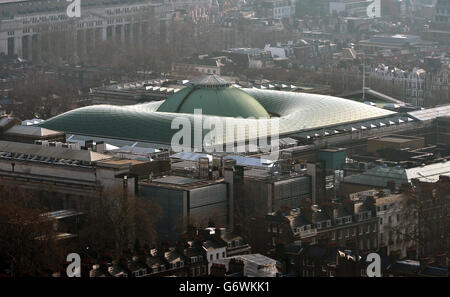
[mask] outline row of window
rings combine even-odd
[[[220,74],[219,71],[219,70],[214,69],[197,67],[193,66],[192,67],[178,66],[173,66],[174,70],[179,71],[196,71],[201,73],[214,74]]]
[[[210,259],[208,260],[213,261],[214,259],[214,254],[210,254]],[[220,259],[220,253],[216,253],[216,259]],[[222,258],[225,258],[226,257],[226,253],[224,252],[222,252]]]
[[[202,266],[203,267],[195,267],[191,268],[191,276],[193,277],[200,276],[206,274],[206,268]]]
[[[51,15],[47,17],[47,16],[34,17],[26,18],[22,19],[22,22],[24,25],[32,23],[32,24],[41,23],[39,22],[56,21],[64,20],[68,19],[68,16],[64,14],[59,14],[61,15]]]
[[[116,15],[124,13],[130,13],[137,12],[148,11],[150,10],[150,6],[136,6],[134,7],[117,8],[113,9],[106,9],[106,14],[109,15]]]
[[[396,214],[396,221],[399,222],[400,222],[400,214]],[[388,216],[388,223],[392,223],[392,216]],[[383,225],[383,219],[381,216],[380,221],[380,225]]]
[[[331,238],[332,240],[336,240],[336,235],[338,240],[344,238],[342,237],[348,238],[351,236],[356,236],[357,228],[358,227],[354,227],[354,228],[345,229],[343,230],[339,230],[331,232]],[[358,233],[359,235],[363,235],[365,230],[366,234],[368,234],[371,232],[377,232],[377,226],[375,222],[372,226],[372,224],[368,224],[364,226],[359,226],[358,229]]]
[[[450,9],[438,8],[436,8],[436,13],[439,14],[445,14],[450,15]]]
[[[190,257],[190,262],[193,263],[201,262],[203,259],[204,258],[200,255],[201,256],[196,256]]]

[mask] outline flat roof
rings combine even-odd
[[[446,104],[448,105],[444,105],[432,108],[424,109],[416,111],[409,112],[408,114],[417,119],[421,121],[424,121],[436,119],[436,118],[444,116],[448,116],[450,113],[450,104]]]
[[[179,185],[184,185],[194,183],[200,181],[201,181],[201,179],[197,179],[184,177],[180,176],[165,176],[165,177],[154,179],[153,178],[153,182],[163,183]]]
[[[73,160],[90,162],[94,162],[112,158],[111,156],[102,154],[95,152],[87,150],[83,150],[67,148],[57,147],[48,147],[40,145],[23,143],[12,142],[6,141],[0,141],[0,152],[28,156],[35,156],[51,158],[56,159]]]
[[[109,159],[100,161],[101,164],[121,165],[135,165],[139,164],[148,163],[147,161],[138,160],[134,159],[127,159],[111,158],[113,159]]]
[[[384,136],[386,137],[382,137],[373,139],[371,140],[378,141],[389,142],[402,143],[406,143],[413,140],[419,140],[422,138],[412,137],[393,136]]]
[[[223,182],[223,179],[213,180],[206,179],[192,178],[181,176],[170,175],[159,178],[157,178],[150,180],[146,180],[140,181],[140,184],[145,185],[159,187],[164,188],[168,188],[180,190],[190,190],[195,188],[199,188],[215,184],[219,184]]]

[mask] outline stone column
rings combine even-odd
[[[101,28],[101,39],[102,41],[106,41],[107,39],[107,30],[108,26],[104,26],[106,27]]]
[[[14,40],[14,54],[16,54],[20,57],[22,57],[23,48],[22,45],[22,36],[18,37],[15,37]]]
[[[35,34],[30,36],[31,44],[32,44],[31,51],[31,59],[34,61],[39,61],[40,49],[39,38],[37,34]]]
[[[8,54],[8,40],[6,39],[0,39],[0,54],[3,53],[6,55]]]
[[[32,43],[32,39],[30,35],[26,35],[22,37],[23,56],[26,60],[32,60],[32,49],[31,51]]]

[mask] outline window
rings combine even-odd
[[[380,225],[384,224],[383,223],[383,218],[380,218]]]
[[[219,253],[216,253],[216,259],[219,259]]]
[[[340,230],[336,231],[338,232],[338,239],[341,239],[342,237],[342,231]]]
[[[222,255],[223,258],[225,258],[225,252],[223,252]]]
[[[331,239],[334,240],[336,239],[336,232],[332,231],[334,232],[331,232]]]
[[[210,255],[210,259],[212,262],[213,258],[213,254]]]

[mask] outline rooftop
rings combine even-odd
[[[344,178],[344,182],[379,187],[387,187],[389,181],[395,182],[396,186],[400,186],[404,183],[410,183],[412,179],[418,179],[425,182],[436,182],[439,180],[439,176],[443,175],[450,176],[450,161],[440,162],[413,168],[406,169],[399,166],[395,167],[379,166],[372,168],[362,173],[348,176]]]
[[[4,158],[17,158],[25,160],[37,161],[37,157],[41,158],[45,158],[49,161],[64,160],[68,161],[70,160],[90,162],[94,162],[113,158],[110,156],[87,150],[81,150],[58,147],[47,147],[40,145],[12,142],[4,141],[0,141],[0,155]]]
[[[252,117],[257,118],[269,118],[270,116],[264,108],[255,98],[238,88],[231,86],[231,83],[220,77],[215,75],[211,75],[192,81],[192,85],[185,88],[170,97],[166,100],[158,107],[157,112],[181,113],[194,114],[196,109],[201,109],[201,114],[227,117],[238,117],[247,118]]]
[[[16,134],[34,136],[38,136],[38,137],[55,135],[64,134],[64,132],[61,132],[48,129],[39,127],[33,126],[15,125],[6,131],[5,133],[10,134]]]
[[[268,120],[268,126],[278,124],[279,130],[279,135],[283,136],[297,132],[330,127],[364,121],[374,120],[396,115],[396,113],[361,103],[336,97],[304,93],[245,88],[239,89],[231,86],[215,88],[198,88],[193,84],[178,92],[165,101],[153,102],[128,106],[96,105],[79,108],[62,114],[47,120],[37,126],[77,135],[125,140],[140,142],[147,142],[160,145],[170,144],[173,136],[177,131],[171,128],[172,120],[182,112],[194,127],[194,109],[202,109],[203,119],[214,117],[226,127],[228,120],[238,127],[247,125],[258,130],[259,134],[268,133],[267,129],[263,131],[258,119],[247,119],[250,117],[267,119],[271,113],[274,117]],[[242,137],[249,138],[249,132],[245,131]],[[226,144],[226,129],[223,129],[224,134],[223,140]]]
[[[195,188],[199,188],[207,186],[214,184],[222,183],[222,180],[211,180],[191,178],[180,176],[170,175],[159,178],[153,179],[150,181],[142,181],[139,183],[147,185],[164,188],[169,188],[179,190],[183,190],[188,191]]]

